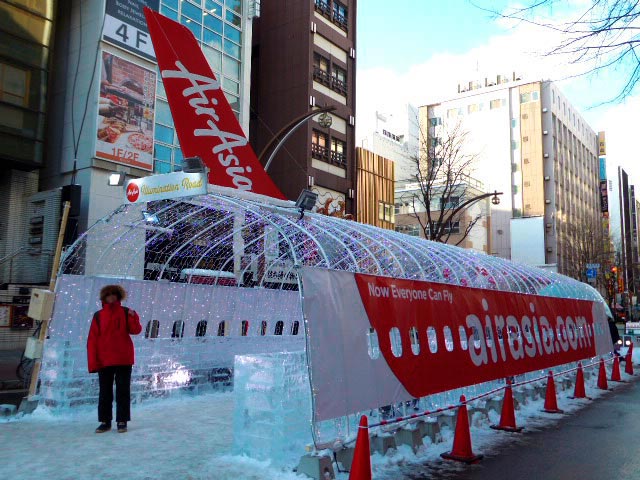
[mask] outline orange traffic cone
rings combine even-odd
[[[591,399],[586,396],[585,386],[584,381],[584,374],[581,362],[578,362],[578,368],[577,370],[576,379],[573,396],[569,398],[576,399]]]
[[[598,389],[604,390],[608,390],[608,385],[606,375],[606,371],[604,361],[601,357],[599,367],[598,381],[597,384]]]
[[[363,415],[360,420],[353,458],[349,478],[349,480],[371,480],[372,478],[370,455],[370,447],[367,417]]]
[[[524,429],[516,425],[514,406],[513,395],[511,385],[511,381],[507,379],[507,385],[505,388],[505,393],[503,401],[500,422],[498,425],[491,425],[490,428],[498,430],[502,430],[510,432],[520,432]]]
[[[557,404],[555,384],[552,371],[549,371],[546,391],[545,400],[543,411],[550,413],[563,413],[563,410],[559,409]]]
[[[620,371],[620,366],[619,357],[618,355],[614,355],[614,359],[612,369],[611,376],[610,380],[614,382],[622,382]]]
[[[469,422],[466,404],[466,399],[463,394],[460,398],[461,405],[458,409],[453,447],[451,452],[441,454],[442,458],[468,463],[475,463],[482,459],[484,455],[475,455],[472,450]]]
[[[632,353],[633,345],[632,343],[629,347],[629,348],[625,357],[625,373],[629,375],[634,375],[633,365],[632,360]]]

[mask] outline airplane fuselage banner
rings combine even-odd
[[[453,389],[556,366],[604,354],[612,348],[603,304],[597,302],[465,287],[440,283],[398,279],[305,267],[302,271],[304,295],[304,311],[308,327],[312,386],[315,393],[315,420],[320,421]]]

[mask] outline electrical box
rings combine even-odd
[[[38,359],[42,358],[43,344],[44,343],[35,337],[28,337],[24,353],[24,357],[31,359]]]
[[[51,318],[54,301],[54,294],[51,290],[35,289],[32,292],[28,312],[28,316],[38,321],[48,320]]]

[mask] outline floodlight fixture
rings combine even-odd
[[[304,218],[304,211],[310,210],[314,208],[317,202],[318,194],[311,191],[307,189],[303,189],[295,203],[296,208],[298,208],[300,213],[300,219]]]
[[[187,157],[182,160],[182,171],[185,173],[206,173],[206,167],[203,161],[200,157],[194,156],[196,157]]]
[[[109,175],[108,181],[108,185],[111,186],[123,186],[124,184],[126,175],[125,172],[111,172]]]
[[[156,214],[145,211],[142,211],[143,216],[146,223],[151,224],[155,224],[159,223],[159,220]]]

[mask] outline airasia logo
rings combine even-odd
[[[134,203],[138,200],[140,193],[140,189],[137,184],[136,184],[132,182],[127,186],[126,195],[128,201],[132,203]]]

